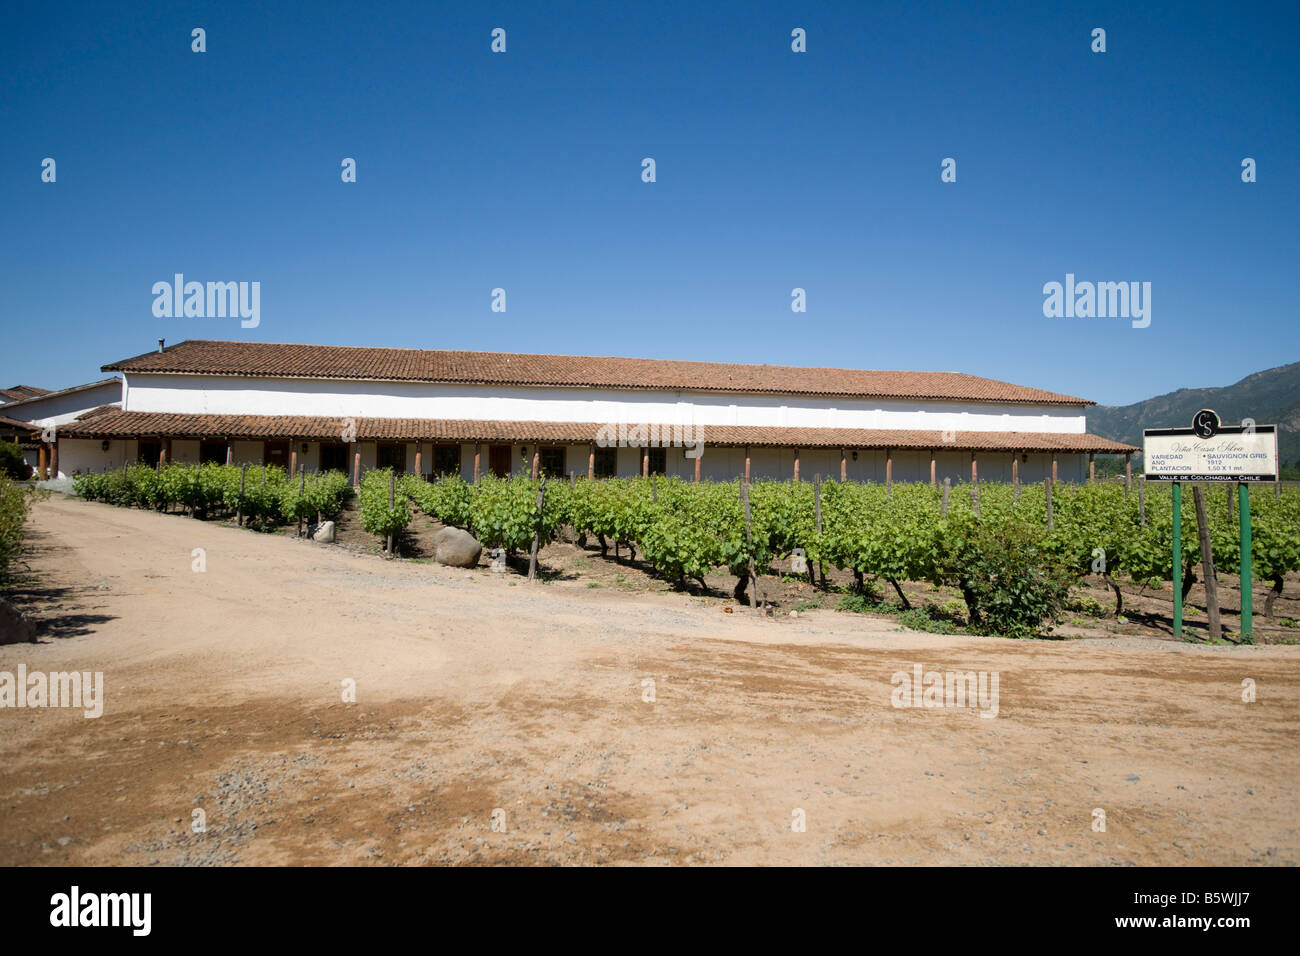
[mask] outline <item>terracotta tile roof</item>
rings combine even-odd
[[[30,433],[41,430],[36,426],[29,422],[11,418],[4,416],[0,416],[0,428],[8,432],[17,432]]]
[[[938,399],[1082,406],[1094,404],[1088,400],[955,372],[878,371],[604,357],[191,340],[104,366],[103,371],[145,372],[263,377],[287,377],[505,385],[646,389],[908,399]]]
[[[48,394],[50,390],[32,386],[17,385],[10,388],[0,390],[0,404],[17,401]]]
[[[1009,432],[956,432],[954,440],[945,442],[942,431],[735,426],[700,426],[704,445],[868,448],[1091,452],[1116,453],[1139,451],[1136,447],[1086,434]],[[58,427],[60,436],[94,438],[139,437],[328,440],[340,441],[345,420],[332,417],[234,416],[110,411]],[[397,418],[354,418],[358,440],[487,442],[588,443],[595,440],[603,426],[595,423],[445,420]]]
[[[92,382],[69,387],[55,391],[40,389],[38,394],[25,396],[6,403],[0,407],[11,411],[23,407],[33,405],[44,399],[52,399],[62,396],[95,389],[114,384],[121,385],[121,379],[115,376],[110,377]]]

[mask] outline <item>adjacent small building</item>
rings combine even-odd
[[[24,459],[38,474],[59,473],[58,443],[52,439],[60,426],[76,420],[97,409],[116,408],[122,394],[123,381],[116,376],[59,390],[54,390],[22,385],[0,390],[0,440],[15,441],[22,447]]]
[[[57,426],[58,471],[102,471],[135,461],[272,463],[294,470],[340,469],[357,477],[366,469],[387,467],[428,476],[536,473],[600,477],[662,474],[691,479],[831,478],[867,481],[1020,480],[1083,480],[1093,454],[1128,454],[1139,449],[1086,433],[1086,399],[954,372],[901,372],[579,356],[191,340],[105,365],[103,371],[121,374],[119,401]]]

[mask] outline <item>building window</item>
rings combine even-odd
[[[460,474],[462,466],[461,457],[461,446],[457,444],[435,444],[433,448],[433,474],[437,476],[456,475]]]
[[[593,473],[595,478],[612,478],[616,476],[617,447],[596,447],[594,454],[594,466]]]
[[[347,444],[340,442],[331,443],[322,443],[320,451],[320,467],[322,471],[337,471],[349,474],[349,449]]]
[[[386,443],[377,445],[377,468],[381,470],[388,468],[399,474],[404,473],[406,458],[406,449],[404,444],[398,443]]]
[[[565,449],[561,447],[541,447],[539,451],[539,468],[542,475],[549,477],[563,476],[565,463]]]
[[[227,455],[227,443],[222,441],[200,441],[200,464],[225,464]]]
[[[655,475],[666,475],[666,448],[647,448],[649,461],[648,464],[648,474]]]

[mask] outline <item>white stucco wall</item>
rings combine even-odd
[[[63,395],[43,396],[16,404],[12,403],[0,407],[0,415],[41,426],[66,424],[85,412],[106,404],[122,401],[124,386],[115,381],[89,389],[82,390]]]
[[[126,462],[133,460],[135,441],[111,440],[107,451],[103,451],[101,439],[76,439],[60,438],[59,443],[59,477],[67,477],[77,473],[96,473],[119,468]]]
[[[618,423],[679,423],[684,424],[899,429],[1084,433],[1087,418],[1078,407],[1000,405],[983,403],[798,398],[793,396],[718,395],[684,392],[641,392],[633,390],[464,386],[421,383],[361,382],[134,374],[126,375],[125,410],[172,413],[435,418],[443,419]]]

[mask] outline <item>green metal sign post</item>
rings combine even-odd
[[[1181,637],[1183,620],[1181,533],[1181,482],[1175,480],[1172,484],[1172,565],[1173,599],[1173,633],[1175,637]]]
[[[1238,485],[1239,493],[1240,538],[1240,583],[1241,605],[1241,634],[1243,638],[1251,635],[1253,630],[1252,617],[1253,613],[1252,582],[1251,526],[1248,484],[1241,481]]]

